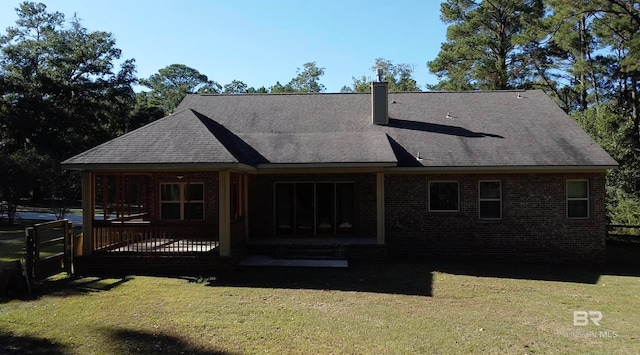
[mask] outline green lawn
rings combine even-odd
[[[52,280],[38,287],[35,299],[0,302],[0,353],[99,354],[156,353],[234,354],[239,353],[318,354],[511,353],[515,354],[616,353],[637,354],[640,348],[640,268],[624,266],[583,267],[552,265],[507,265],[502,264],[391,262],[372,264],[353,264],[347,269],[239,268],[205,279],[142,277],[119,279],[99,279],[93,278]],[[573,311],[601,311],[600,325],[573,326]]]

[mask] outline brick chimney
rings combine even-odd
[[[389,125],[388,102],[388,83],[383,81],[383,76],[382,69],[377,69],[377,80],[371,83],[372,112],[372,123],[379,125]]]

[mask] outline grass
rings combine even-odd
[[[33,296],[23,299],[0,299],[0,353],[95,354],[160,353],[218,354],[273,353],[349,353],[353,354],[472,353],[529,354],[552,353],[637,353],[640,340],[640,321],[636,311],[640,302],[640,246],[613,245],[608,248],[608,260],[618,262],[602,266],[522,265],[507,264],[394,262],[374,264],[352,264],[348,269],[238,268],[205,278],[168,278],[133,276],[117,279],[55,277],[35,287]],[[17,221],[16,226],[0,228],[0,262],[23,258],[24,229],[35,221]],[[573,311],[600,311],[604,315],[599,325],[573,326]]]
[[[123,279],[84,278],[51,280],[39,286],[36,297],[28,300],[10,300],[0,304],[0,353],[32,353],[73,354],[178,353],[211,354],[278,353],[402,354],[425,353],[499,353],[528,354],[551,353],[637,353],[640,340],[640,324],[636,310],[640,301],[640,274],[637,268],[603,266],[599,268],[550,265],[450,264],[444,263],[392,262],[379,264],[356,264],[345,269],[240,268],[209,278],[128,277]],[[573,314],[575,310],[600,311],[604,315],[599,326],[573,326]]]

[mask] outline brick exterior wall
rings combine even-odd
[[[249,227],[251,239],[271,236],[275,236],[274,189],[275,183],[280,182],[353,182],[355,190],[355,222],[353,236],[364,236],[371,237],[376,235],[376,183],[375,174],[323,174],[259,175],[249,175]]]
[[[503,260],[567,262],[588,263],[604,261],[606,226],[605,208],[604,173],[586,174],[482,174],[438,175],[418,174],[386,174],[385,179],[385,217],[386,239],[392,257],[404,257],[408,256],[450,259],[463,258],[499,259]],[[451,180],[459,181],[459,212],[428,212],[428,181]],[[499,180],[502,184],[502,218],[498,220],[480,220],[478,213],[478,184],[479,180]],[[590,214],[588,219],[567,219],[566,214],[566,179],[587,179],[589,183],[589,202]]]

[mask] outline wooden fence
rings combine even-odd
[[[26,229],[26,265],[27,275],[31,283],[32,283],[62,272],[73,273],[73,232],[72,225],[67,219],[49,222],[40,223]]]

